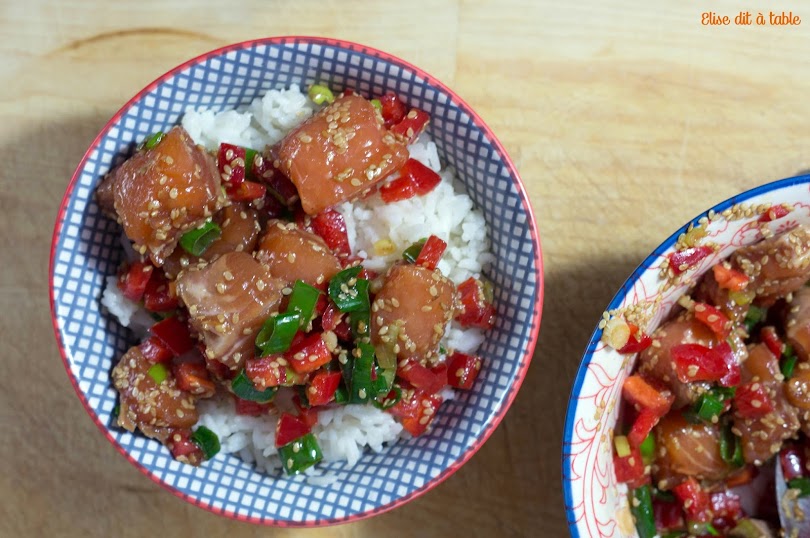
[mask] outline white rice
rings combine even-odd
[[[483,216],[456,182],[452,170],[442,170],[435,144],[424,133],[409,149],[410,155],[441,175],[443,181],[429,194],[386,205],[377,194],[360,201],[347,202],[335,208],[344,216],[353,253],[366,258],[364,266],[382,273],[414,242],[433,233],[449,244],[438,267],[447,276],[457,284],[472,276],[478,276],[492,260]],[[272,90],[243,109],[215,113],[207,110],[187,110],[181,122],[195,142],[213,151],[223,142],[261,149],[282,139],[285,133],[313,114],[317,108],[297,86],[289,89]],[[347,405],[320,410],[314,431],[326,461],[346,461],[353,467],[367,448],[378,453],[401,437],[410,437],[392,416],[370,405]],[[278,473],[282,467],[275,447],[275,421],[273,416],[254,417],[237,415],[232,399],[225,396],[199,402],[200,423],[219,435],[223,453],[233,453],[269,473]],[[152,322],[148,314],[120,295],[114,277],[110,277],[101,302],[125,325],[149,326]],[[463,328],[451,321],[442,344],[447,349],[473,354],[484,340],[483,331]],[[314,485],[327,485],[335,478],[310,470],[306,480]],[[446,400],[454,397],[453,390],[446,388],[441,394]]]

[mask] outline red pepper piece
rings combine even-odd
[[[381,104],[381,114],[384,121],[385,127],[389,128],[394,125],[400,123],[405,117],[407,110],[405,103],[401,101],[395,93],[389,91],[378,98]]]
[[[176,316],[172,316],[161,321],[155,324],[150,328],[150,332],[159,339],[177,356],[183,355],[194,348],[194,342],[191,336],[187,323],[181,320]]]
[[[457,286],[457,298],[461,308],[456,311],[455,318],[463,327],[476,327],[484,329],[489,329],[494,325],[495,319],[495,309],[485,298],[483,290],[483,284],[477,279],[471,277]]]
[[[269,356],[248,359],[245,363],[245,374],[259,390],[271,387],[275,387],[285,383],[287,379],[286,372],[286,367],[282,365],[278,362],[280,355],[267,355]]]
[[[745,289],[749,281],[748,276],[737,270],[727,267],[722,262],[712,267],[715,279],[720,287],[726,289],[736,291],[741,291]]]
[[[242,181],[239,185],[228,191],[228,195],[232,202],[249,202],[264,197],[266,193],[266,187],[262,184],[251,181]]]
[[[726,372],[718,381],[718,385],[725,387],[731,387],[739,385],[741,381],[741,368],[728,342],[723,341],[712,349],[714,353],[720,356],[725,366]]]
[[[318,421],[318,408],[311,406],[307,407],[303,406],[299,394],[295,394],[292,400],[297,412],[297,416],[307,427],[312,428]]]
[[[414,436],[418,436],[424,433],[428,428],[435,417],[443,399],[437,395],[430,395],[419,389],[403,389],[402,399],[396,404],[388,410],[391,414],[399,418],[404,429]]]
[[[391,203],[412,197],[416,195],[424,195],[432,191],[441,181],[439,174],[434,171],[415,159],[408,159],[399,171],[400,176],[380,188],[380,195],[384,202]]]
[[[342,375],[339,371],[329,372],[324,371],[317,374],[313,377],[307,390],[307,397],[311,406],[321,406],[330,403],[334,398],[335,393],[341,382]]]
[[[675,274],[679,274],[695,266],[698,262],[714,252],[713,248],[706,246],[699,246],[697,247],[692,247],[677,251],[669,255],[670,262],[669,264]]]
[[[782,205],[772,205],[767,211],[762,214],[758,220],[760,222],[769,222],[783,217],[789,214],[791,210],[789,210]]]
[[[784,349],[784,345],[773,326],[766,326],[761,329],[760,334],[761,339],[772,353],[778,358],[782,355]]]
[[[683,512],[681,505],[675,501],[664,501],[657,498],[653,498],[653,510],[656,529],[663,531],[667,530],[680,528],[684,527]]]
[[[451,387],[468,390],[472,388],[474,384],[482,365],[482,361],[480,357],[466,354],[455,351],[447,358],[448,376],[448,383]]]
[[[734,527],[739,519],[744,516],[739,496],[727,490],[711,493],[710,498],[710,504],[711,512],[713,516],[712,523],[715,528],[722,532],[730,529]]]
[[[183,456],[188,462],[201,462],[204,458],[201,448],[190,439],[191,431],[186,429],[182,430],[176,430],[167,438],[167,445],[172,455],[176,460]]]
[[[773,410],[773,404],[770,397],[761,383],[757,382],[750,382],[737,387],[734,398],[734,405],[736,409],[736,413],[742,417],[752,419],[762,418]]]
[[[408,178],[399,177],[382,186],[379,190],[381,197],[385,203],[391,203],[411,198],[416,195],[415,186]]]
[[[287,413],[282,413],[278,421],[276,428],[276,434],[275,443],[277,448],[285,445],[309,433],[311,428],[300,418]]]
[[[400,122],[390,127],[390,131],[396,135],[403,137],[407,144],[412,144],[425,129],[430,118],[428,114],[420,109],[412,108]]]
[[[636,418],[627,437],[631,447],[639,447],[641,444],[659,421],[662,416],[649,409],[642,409]]]
[[[296,203],[299,199],[299,195],[295,186],[290,179],[275,167],[271,158],[261,157],[257,156],[254,160],[253,167],[253,176],[267,187],[267,194],[285,207],[290,207]]]
[[[416,265],[423,266],[431,270],[435,270],[448,244],[435,235],[430,235],[424,244],[415,262]]]
[[[273,405],[272,402],[264,403],[265,404],[239,398],[234,395],[236,413],[239,415],[248,416],[261,416],[267,414]]]
[[[140,350],[145,359],[152,363],[165,363],[174,357],[174,353],[158,338],[154,336],[151,336],[139,345]]]
[[[779,454],[779,462],[782,467],[784,478],[787,481],[804,476],[805,460],[803,452],[793,445],[782,448]]]
[[[724,340],[729,336],[731,329],[731,323],[727,316],[721,311],[713,306],[705,303],[696,303],[694,306],[694,314],[696,319],[700,321],[712,330],[719,338]]]
[[[684,482],[673,488],[673,492],[684,507],[687,520],[691,522],[707,522],[711,519],[710,506],[710,499],[708,493],[701,489],[700,485],[694,477],[690,476]]]
[[[333,209],[327,209],[312,218],[311,223],[313,231],[323,239],[331,250],[338,256],[349,256],[351,253],[346,224],[344,218],[340,213]]]
[[[214,384],[211,380],[208,371],[203,363],[184,362],[173,366],[173,373],[176,379],[177,385],[180,389],[195,395],[205,397],[210,397],[214,395],[216,389]]]
[[[246,157],[246,149],[232,144],[222,143],[219,148],[217,158],[218,169],[223,183],[229,193],[246,180],[246,167],[245,163]]]
[[[351,329],[349,325],[346,321],[344,315],[331,300],[329,301],[321,319],[323,329],[334,332],[341,341],[351,341]]]
[[[673,346],[670,351],[679,380],[685,383],[697,381],[718,381],[725,376],[727,372],[726,363],[723,356],[706,346],[693,343],[686,343]]]
[[[312,372],[330,362],[332,358],[331,354],[322,337],[321,333],[313,332],[308,334],[298,341],[294,339],[290,348],[285,355],[295,373],[303,374]]]
[[[638,353],[646,349],[652,344],[652,340],[650,336],[642,332],[639,327],[632,323],[628,323],[630,330],[630,336],[627,343],[617,351],[620,353],[625,354],[631,354]]]
[[[430,369],[422,365],[416,359],[409,359],[404,366],[400,366],[397,370],[397,375],[401,378],[407,381],[414,387],[420,389],[425,393],[431,395],[436,393],[444,387],[447,383],[447,375],[446,370],[443,377],[439,374],[435,373]]]
[[[143,295],[144,307],[151,312],[166,312],[174,310],[179,307],[179,300],[174,291],[174,288],[165,276],[161,271],[155,271],[147,285]]]
[[[642,485],[649,480],[649,475],[645,475],[645,467],[639,449],[631,446],[631,451],[630,455],[622,457],[614,454],[613,459],[615,474],[617,482],[622,483],[626,483],[632,488]]]
[[[675,399],[674,395],[668,391],[664,392],[659,390],[639,375],[631,375],[624,382],[622,389],[624,399],[633,404],[638,406],[643,409],[648,409],[660,417],[665,415],[670,409]]]
[[[134,302],[139,302],[142,298],[152,275],[154,268],[151,264],[143,262],[135,262],[120,273],[117,284],[119,289],[126,298]]]

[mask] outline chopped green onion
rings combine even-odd
[[[359,273],[363,270],[362,266],[355,266],[343,270],[336,274],[331,280],[329,284],[328,291],[330,297],[341,312],[348,312],[366,310],[370,309],[368,293],[368,279],[358,278]]]
[[[340,384],[337,389],[334,396],[334,402],[337,404],[347,404],[349,401],[348,389],[346,388],[345,384]]]
[[[754,292],[750,290],[736,291],[738,290],[732,290],[728,292],[729,299],[739,306],[744,306],[750,304],[755,296]]]
[[[357,339],[369,336],[370,332],[370,310],[362,310],[360,311],[354,311],[349,314],[352,334],[355,339]]]
[[[792,377],[795,367],[797,361],[797,357],[791,345],[789,344],[785,344],[780,367],[781,372],[786,380]]]
[[[377,111],[382,112],[382,105],[380,100],[378,99],[373,99],[370,101],[372,105]]]
[[[330,104],[334,102],[335,98],[331,90],[327,86],[315,84],[309,88],[308,93],[309,98],[315,103],[319,105],[325,102]]]
[[[376,396],[375,388],[372,381],[372,369],[374,366],[374,349],[372,345],[368,343],[359,341],[352,353],[354,356],[349,387],[349,397],[350,403],[365,403]]]
[[[732,431],[730,422],[726,422],[720,434],[719,441],[719,447],[721,458],[727,463],[736,467],[741,467],[744,463],[742,452],[742,444],[740,440]]]
[[[260,356],[265,356],[276,353],[281,353],[288,350],[295,335],[300,325],[300,319],[298,313],[288,313],[279,314],[272,316],[266,320],[258,334],[255,341],[256,346],[261,350]]]
[[[810,478],[806,477],[798,477],[787,481],[787,485],[789,489],[795,489],[799,490],[798,497],[804,497],[810,495]]]
[[[696,405],[696,412],[698,417],[705,422],[714,422],[724,410],[724,402],[710,392],[706,392],[700,397]]]
[[[755,326],[764,320],[767,314],[767,309],[751,305],[745,317],[744,322],[748,334],[751,334]]]
[[[700,536],[710,535],[713,536],[719,536],[720,534],[712,524],[708,522],[688,522],[687,527],[689,535]]]
[[[196,444],[201,450],[205,459],[208,460],[212,459],[220,450],[220,442],[216,434],[205,426],[200,426],[190,435],[190,440]]]
[[[277,392],[277,387],[271,387],[261,391],[256,389],[252,381],[246,376],[244,368],[234,379],[231,384],[231,388],[234,394],[241,399],[261,403],[266,403],[271,401]]]
[[[165,135],[162,131],[158,131],[150,136],[150,137],[143,142],[143,148],[148,150],[153,148],[161,142]]]
[[[650,486],[646,485],[633,490],[633,500],[630,504],[631,508],[631,512],[635,520],[636,528],[639,538],[652,538],[657,535],[654,516]]]
[[[628,440],[626,436],[620,435],[616,435],[614,438],[614,444],[616,451],[617,457],[625,457],[630,456],[631,452]]]
[[[113,409],[112,410],[111,414],[111,418],[116,419],[116,421],[119,416],[120,412],[120,402],[117,402]]]
[[[397,365],[397,354],[394,350],[394,346],[398,343],[399,334],[402,324],[401,320],[397,320],[390,324],[387,332],[388,338],[388,342],[380,342],[375,348],[375,352],[378,364],[385,369],[396,369]]]
[[[374,372],[376,379],[372,380],[373,394],[373,399],[378,396],[387,395],[392,389],[396,373],[396,369],[385,369],[375,365]]]
[[[321,293],[318,289],[300,280],[296,280],[291,293],[286,312],[289,313],[293,312],[298,314],[300,318],[300,327],[306,327],[311,320]]]
[[[411,244],[402,254],[403,259],[409,263],[415,263],[427,239],[428,238],[423,238]]]
[[[168,371],[166,367],[161,363],[156,363],[150,367],[148,371],[148,375],[158,384],[162,383],[168,376]]]
[[[253,166],[255,158],[258,153],[256,150],[245,147],[245,169],[246,179],[254,179]]]
[[[442,345],[440,343],[439,348],[439,353],[442,355],[447,355],[448,353],[447,349]]]
[[[398,404],[402,397],[402,392],[401,387],[393,386],[388,394],[383,395],[381,399],[379,398],[372,400],[372,404],[379,409],[383,410],[387,410]],[[393,396],[390,395],[393,393]]]
[[[299,473],[321,461],[323,457],[321,450],[315,437],[311,432],[279,448],[278,452],[283,467],[288,476]]]
[[[217,224],[212,221],[207,221],[204,225],[196,229],[187,232],[180,237],[180,246],[190,254],[194,256],[201,256],[209,246],[222,235],[222,230]]]
[[[651,432],[644,440],[639,447],[643,462],[647,465],[651,464],[655,457],[655,440],[654,436]]]

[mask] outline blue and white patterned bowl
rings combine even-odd
[[[241,520],[280,526],[315,526],[353,521],[392,509],[436,486],[464,464],[493,432],[513,400],[530,364],[539,328],[543,295],[542,262],[539,239],[530,204],[515,167],[494,135],[469,106],[444,85],[412,65],[377,50],[347,42],[318,38],[286,37],[245,42],[210,52],[171,70],[136,95],[105,126],[85,154],[66,191],[55,226],[50,265],[52,314],[55,331],[67,372],[87,412],[113,445],[144,473],[176,495],[200,507]],[[235,456],[219,455],[199,468],[178,464],[159,443],[112,426],[111,414],[117,399],[108,377],[113,364],[136,340],[99,305],[105,277],[114,274],[122,258],[119,225],[101,215],[93,194],[98,181],[113,166],[124,160],[144,137],[175,124],[188,107],[230,108],[245,104],[273,88],[295,84],[305,87],[313,82],[325,82],[335,89],[352,88],[368,97],[392,89],[413,106],[426,110],[432,118],[429,130],[445,163],[455,168],[488,223],[496,261],[488,276],[494,283],[498,320],[481,350],[485,365],[474,389],[443,405],[431,433],[393,446],[381,454],[367,453],[351,470],[343,463],[321,466],[337,475],[339,479],[326,487],[311,486],[301,479],[261,474]]]

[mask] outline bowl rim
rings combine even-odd
[[[642,261],[622,284],[605,309],[605,312],[620,307],[626,296],[645,272],[649,270],[657,259],[676,243],[679,236],[687,231],[689,226],[712,213],[718,214],[731,207],[761,195],[802,184],[810,184],[810,173],[795,176],[764,183],[732,196],[712,206],[684,224],[662,242],[649,254]],[[561,456],[563,491],[567,523],[571,537],[580,537],[579,522],[576,518],[573,494],[570,477],[571,455],[567,450],[572,439],[578,407],[578,397],[601,336],[602,331],[597,324],[587,344],[579,365],[569,396],[564,425]]]
[[[541,324],[544,295],[544,269],[540,237],[530,199],[516,167],[501,143],[487,124],[464,100],[445,84],[416,66],[391,54],[369,46],[342,39],[314,36],[284,35],[246,40],[214,49],[196,56],[180,64],[153,80],[126,102],[106,123],[95,137],[79,162],[69,182],[58,209],[51,242],[49,265],[49,298],[52,324],[63,365],[70,381],[86,412],[113,447],[142,473],[175,496],[207,511],[240,521],[279,527],[309,527],[328,526],[359,521],[394,509],[420,496],[442,483],[466,463],[486,442],[501,422],[512,404],[525,378],[534,354]],[[366,54],[396,65],[415,74],[448,95],[451,101],[469,116],[474,124],[485,134],[512,178],[526,214],[530,235],[535,247],[534,266],[536,270],[537,294],[532,315],[528,321],[531,327],[515,379],[501,407],[473,444],[469,446],[453,464],[449,465],[438,475],[410,493],[372,509],[336,518],[323,518],[306,521],[296,521],[246,515],[214,506],[179,490],[156,477],[118,444],[94,412],[71,370],[68,352],[61,334],[56,313],[54,286],[54,272],[57,252],[56,247],[64,226],[68,203],[90,156],[110,130],[132,106],[165,81],[190,67],[231,52],[257,46],[281,46],[299,44],[313,44],[341,48],[356,53]]]

